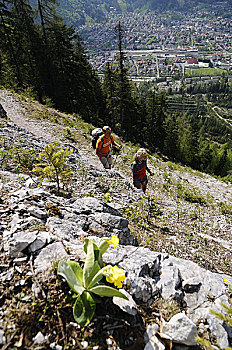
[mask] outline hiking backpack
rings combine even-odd
[[[97,128],[93,130],[91,134],[92,144],[93,149],[96,149],[96,144],[99,137],[103,134],[103,130],[101,128]]]

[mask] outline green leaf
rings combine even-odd
[[[96,250],[100,250],[99,249],[95,241],[91,239],[91,240],[87,238],[85,238],[84,249],[84,250],[87,255],[87,248],[90,241],[91,241],[93,245],[94,251]]]
[[[85,292],[80,296],[78,297],[74,305],[73,310],[73,314],[76,321],[82,326],[86,326],[91,320],[95,312],[96,307],[96,303],[89,292]]]
[[[103,258],[102,260],[102,255],[100,252],[98,258],[98,263],[101,269],[102,268],[104,267]]]
[[[103,296],[112,297],[114,296],[123,298],[127,300],[129,299],[122,293],[116,289],[108,286],[104,286],[100,285],[102,286],[96,286],[90,289],[89,291],[98,295]]]
[[[103,255],[106,251],[108,249],[109,245],[106,240],[104,240],[100,243],[99,247],[100,253]]]
[[[105,267],[104,266],[103,262],[102,255],[99,250],[98,248],[98,250],[94,250],[95,258],[95,259],[98,263],[98,264],[100,267],[101,268]]]
[[[82,283],[83,279],[83,271],[81,267],[77,262],[73,261],[68,261],[68,263],[71,267],[76,276],[80,283]]]
[[[92,277],[92,271],[94,268],[95,261],[94,256],[93,242],[90,240],[88,240],[87,245],[87,254],[83,271],[83,282],[86,289]]]
[[[87,280],[86,281],[85,288],[88,289],[90,288],[90,285],[93,285],[92,282],[95,278],[95,276],[100,270],[100,268],[97,261],[95,261],[92,269],[89,275]]]
[[[60,261],[58,265],[58,268],[57,273],[65,278],[71,289],[76,293],[81,295],[85,289],[83,287],[80,282],[77,278],[73,270],[70,265],[66,262],[64,261]]]
[[[89,290],[95,286],[102,278],[105,273],[105,269],[109,266],[111,265],[109,265],[101,269],[99,269],[97,273],[93,275],[93,276],[88,286],[88,290]]]
[[[85,241],[84,246],[84,251],[87,255],[87,246],[88,248],[89,239],[87,238],[85,238],[84,243]]]

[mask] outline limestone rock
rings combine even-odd
[[[44,247],[46,244],[50,243],[51,239],[51,238],[48,232],[46,231],[40,231],[36,236],[36,237],[35,241],[31,244],[29,245],[28,249],[29,253],[33,253]]]
[[[179,313],[179,314],[174,315],[169,322],[165,322],[162,327],[161,331],[162,335],[166,336],[174,342],[190,346],[193,346],[197,344],[195,340],[195,338],[197,335],[197,328],[195,324],[183,313]]]
[[[14,234],[12,238],[7,242],[6,241],[4,245],[8,248],[9,255],[13,257],[16,257],[31,244],[36,240],[36,234],[33,232],[25,232],[21,231],[23,232],[18,232]]]
[[[65,250],[64,245],[60,242],[56,242],[49,245],[43,249],[41,251],[36,258],[34,263],[35,269],[35,273],[39,273],[52,268],[56,262],[57,263],[60,259],[68,257],[67,256],[67,254]]]
[[[144,338],[146,345],[144,349],[145,350],[165,350],[165,346],[162,341],[159,340],[156,336],[158,329],[159,328],[157,324],[153,324],[148,326],[144,336]]]
[[[125,295],[127,296],[128,300],[118,297],[113,297],[113,303],[118,306],[125,312],[133,316],[135,316],[137,313],[137,307],[135,302],[129,293],[122,289],[118,290]]]

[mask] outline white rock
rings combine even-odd
[[[88,342],[87,341],[83,341],[82,343],[81,341],[81,344],[83,348],[87,348],[88,346]]]
[[[35,241],[31,244],[30,245],[28,248],[29,253],[33,253],[44,247],[45,245],[51,241],[49,233],[46,231],[41,231],[36,237]]]
[[[195,324],[183,313],[179,313],[175,315],[174,315],[169,322],[165,322],[161,330],[162,333],[165,337],[165,335],[174,342],[179,343],[190,346],[193,346],[197,344],[195,340],[195,338],[197,335],[197,328]]]
[[[6,342],[6,336],[5,338],[4,333],[1,329],[0,331],[0,345],[4,345]]]
[[[33,206],[32,206],[27,209],[28,211],[31,215],[36,217],[40,219],[45,219],[47,217],[47,213],[46,212],[42,210],[37,207]]]
[[[135,302],[132,297],[128,292],[123,289],[119,289],[119,290],[122,294],[126,295],[129,300],[124,299],[119,297],[113,297],[113,303],[116,305],[125,312],[133,316],[135,316],[137,313],[137,307]]]
[[[165,345],[155,336],[154,335],[146,345],[144,349],[145,350],[165,350]]]
[[[18,253],[22,252],[27,247],[36,240],[36,234],[32,232],[22,232],[24,231],[15,233],[8,243],[9,245],[8,247],[9,255],[14,257],[18,257]]]
[[[159,330],[159,326],[155,323],[154,324],[148,325],[148,326],[144,335],[144,339],[145,343],[148,343],[152,337],[156,335],[157,331]]]
[[[36,333],[38,334],[33,338],[33,340],[35,344],[39,344],[43,343],[46,339],[44,335],[40,332]]]
[[[35,260],[34,264],[35,268],[35,273],[38,273],[52,268],[54,264],[55,263],[59,260],[68,256],[63,245],[61,242],[55,242],[57,243],[53,243],[42,249]]]

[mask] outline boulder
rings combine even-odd
[[[174,342],[182,344],[189,346],[193,346],[197,344],[195,338],[198,334],[197,333],[197,326],[183,313],[179,313],[175,315],[174,315],[169,322],[164,322],[164,323],[161,329],[162,336],[166,337]]]

